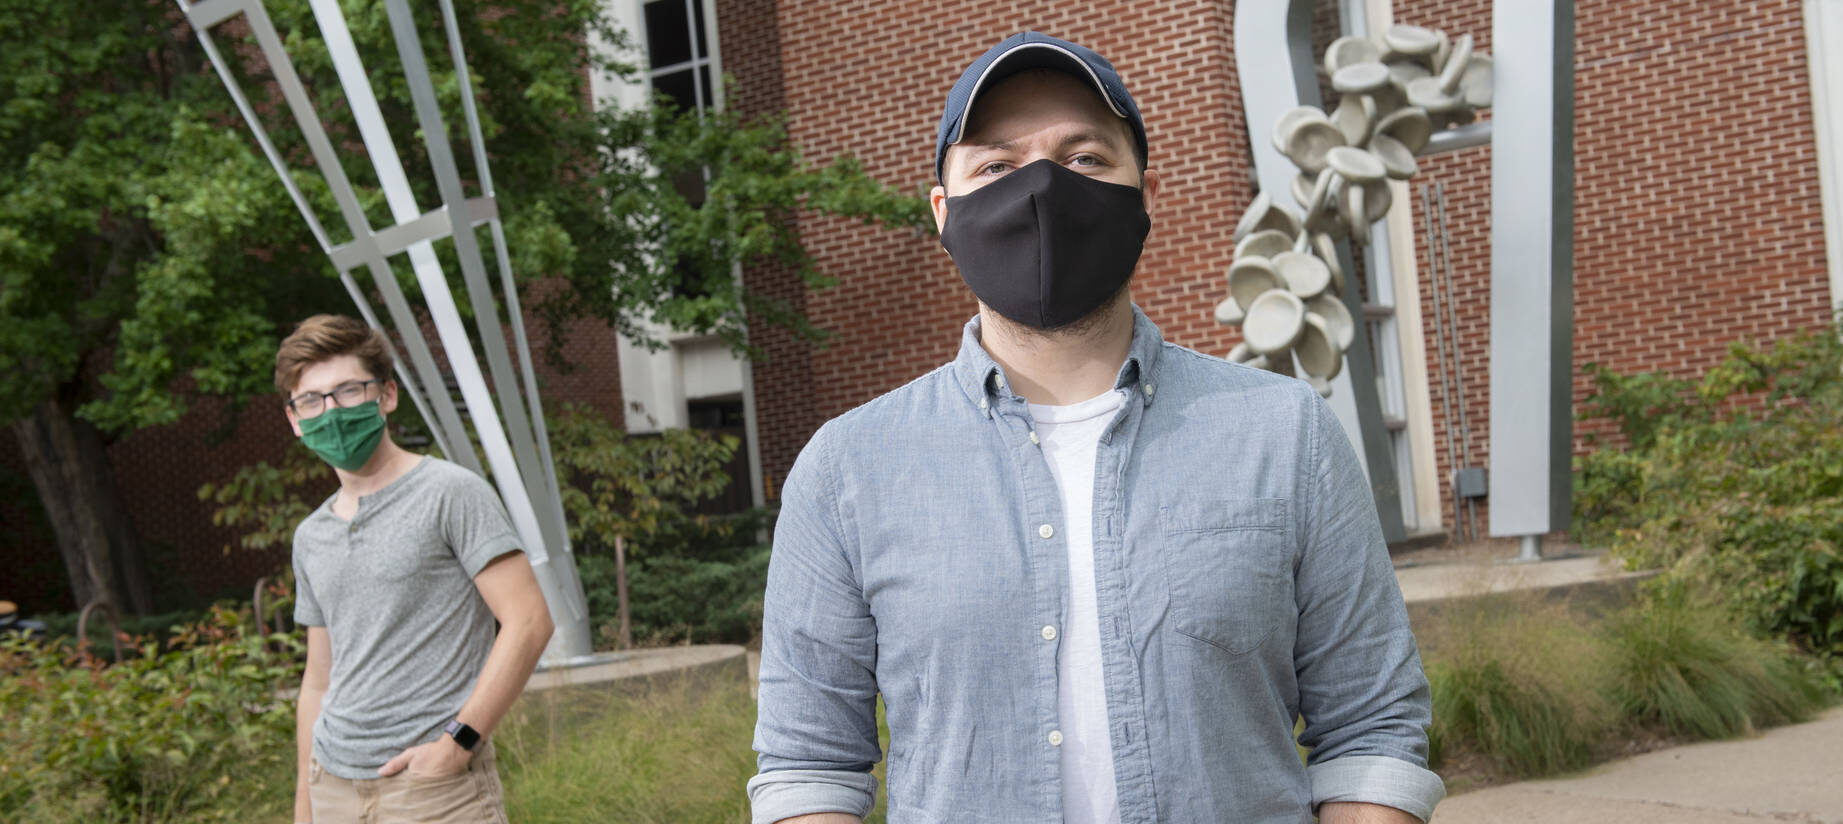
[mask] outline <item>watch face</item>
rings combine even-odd
[[[444,731],[453,738],[456,743],[464,749],[472,751],[480,739],[478,732],[466,724],[457,720],[452,720],[445,726]]]

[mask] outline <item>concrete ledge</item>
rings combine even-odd
[[[695,696],[724,687],[744,688],[751,684],[745,648],[737,645],[698,645],[595,654],[591,662],[577,666],[561,667],[551,666],[534,673],[513,713],[543,715],[550,724],[571,724],[596,717],[615,699],[640,697],[659,689],[683,689]]]
[[[1566,603],[1570,609],[1593,615],[1605,613],[1631,602],[1639,582],[1656,575],[1656,571],[1627,572],[1598,554],[1530,563],[1487,561],[1437,563],[1397,568],[1396,574],[1413,625],[1421,626],[1455,609],[1468,609],[1484,598],[1512,593],[1522,593],[1546,601]]]
[[[1411,602],[1477,596],[1522,590],[1545,589],[1594,582],[1635,580],[1652,573],[1625,571],[1601,555],[1590,555],[1529,563],[1514,563],[1490,560],[1470,562],[1436,563],[1396,568],[1396,576],[1405,600]]]
[[[690,670],[710,669],[719,676],[725,668],[734,668],[739,675],[738,684],[747,673],[744,647],[737,645],[694,645],[613,652],[597,653],[591,662],[577,666],[545,666],[533,674],[527,686],[527,692],[619,682]]]

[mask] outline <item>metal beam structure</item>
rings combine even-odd
[[[1274,147],[1267,132],[1284,112],[1301,105],[1322,105],[1310,35],[1314,0],[1239,0],[1234,8],[1234,51],[1244,79],[1256,76],[1245,68],[1260,66],[1257,82],[1243,81],[1242,99],[1259,188],[1276,202],[1298,208],[1289,191],[1298,168]],[[1331,405],[1346,433],[1350,436],[1368,476],[1386,540],[1395,541],[1405,536],[1401,475],[1396,470],[1396,457],[1386,428],[1370,335],[1359,331],[1347,353],[1345,368],[1332,382]],[[1365,297],[1351,277],[1342,298],[1352,317],[1363,323]],[[1341,270],[1354,272],[1354,258],[1347,241],[1338,242]]]
[[[1495,96],[1491,134],[1492,172],[1489,448],[1490,498],[1489,535],[1520,538],[1519,560],[1538,561],[1542,535],[1569,526],[1571,515],[1572,386],[1573,74],[1574,0],[1521,0],[1494,5],[1493,42]]]
[[[367,271],[408,354],[397,361],[397,378],[431,429],[438,446],[449,459],[480,474],[488,468],[543,591],[557,629],[545,657],[553,665],[586,658],[590,652],[588,616],[569,541],[533,367],[468,72],[451,0],[439,0],[449,54],[454,66],[480,194],[468,198],[407,0],[386,0],[386,11],[442,206],[424,213],[419,205],[337,0],[309,0],[345,97],[395,224],[374,229],[261,0],[177,0],[243,117],[367,323],[384,328],[353,272]],[[211,28],[239,15],[248,27],[336,203],[350,240],[336,245],[304,197],[211,35]],[[392,274],[390,260],[400,254],[407,256],[443,352],[467,408],[464,423],[411,304]],[[433,244],[443,238],[452,242],[474,318],[473,331],[465,324]],[[490,232],[504,307],[497,303],[476,232],[483,226]],[[476,356],[476,344],[485,355],[491,386]],[[509,345],[502,328],[502,311],[514,334]]]

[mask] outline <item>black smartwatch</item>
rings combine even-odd
[[[454,718],[445,725],[444,730],[462,749],[472,752],[480,739],[479,733],[470,726]]]

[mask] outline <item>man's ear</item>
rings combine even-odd
[[[930,204],[937,227],[937,235],[944,231],[947,208],[946,203],[947,195],[943,186],[937,185],[930,190],[929,197]]]
[[[379,406],[382,412],[387,416],[396,410],[398,403],[398,387],[393,380],[387,379],[381,384],[379,402]]]
[[[1149,168],[1142,171],[1142,196],[1144,208],[1148,215],[1154,214],[1154,206],[1161,188],[1162,178],[1157,170]]]

